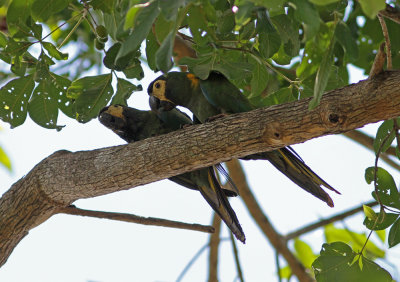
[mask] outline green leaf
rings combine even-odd
[[[47,50],[50,56],[58,60],[67,60],[68,58],[68,53],[63,53],[58,50],[56,46],[49,42],[42,42],[42,46]]]
[[[160,15],[157,19],[154,24],[154,33],[156,37],[158,42],[163,42],[166,38],[175,28],[175,22],[171,21],[167,21],[164,17]]]
[[[140,60],[136,59],[135,59],[131,61],[131,62],[123,71],[123,72],[127,78],[135,78],[139,80],[140,80],[144,77],[144,73],[142,68],[141,65]]]
[[[12,37],[14,35],[22,29],[26,29],[26,23],[31,13],[31,6],[34,0],[13,0],[10,4],[7,10],[7,19],[8,31]]]
[[[21,62],[21,60],[19,56],[16,56],[11,66],[11,71],[18,76],[24,76],[26,71],[26,64]]]
[[[75,99],[76,119],[80,122],[85,123],[96,117],[101,109],[106,106],[111,97],[113,93],[113,89],[111,85],[112,78],[112,74],[103,74],[105,75],[92,76],[84,77],[77,80],[73,81],[71,85],[67,91],[67,97],[71,99]]]
[[[95,9],[101,10],[102,12],[110,14],[112,13],[115,4],[115,0],[91,0],[90,3],[91,6]],[[37,0],[40,1],[44,1],[42,0]]]
[[[50,16],[65,9],[72,0],[34,0],[31,10],[32,17],[37,21],[41,21],[43,22],[48,20]],[[107,2],[109,1],[104,1]]]
[[[159,47],[159,45],[153,33],[151,32],[150,32],[147,37],[146,42],[146,51],[145,49],[147,61],[149,68],[153,70],[154,71],[158,71],[156,65],[156,57],[155,55]]]
[[[284,49],[286,54],[292,57],[298,55],[300,47],[298,27],[294,27],[294,24],[290,18],[286,14],[282,14],[271,18],[272,23],[274,24],[278,31],[281,37],[281,39],[284,44]]]
[[[28,109],[29,114],[32,120],[41,126],[46,128],[59,130],[63,127],[57,125],[58,111],[57,102],[54,96],[57,91],[52,84],[48,83],[47,84],[47,80],[42,80],[37,86],[33,92],[32,96],[29,102]]]
[[[384,10],[386,6],[386,1],[384,0],[359,0],[359,2],[363,11],[369,18],[374,19],[380,10]]]
[[[0,90],[0,118],[5,122],[9,122],[12,128],[16,127],[24,123],[27,113],[27,106],[34,87],[33,75],[29,75],[27,76],[11,80],[4,86]]]
[[[265,11],[257,11],[257,21],[256,30],[259,34],[258,39],[258,44],[259,42],[258,48],[261,55],[265,58],[269,58],[275,54],[279,49],[281,45],[281,38],[277,31],[271,23],[269,18]]]
[[[250,0],[250,1],[259,6],[262,6],[266,8],[277,9],[282,7],[285,1],[286,0]]]
[[[375,232],[379,239],[384,243],[386,238],[386,230],[384,229],[382,230],[376,230]]]
[[[3,149],[0,146],[0,164],[1,164],[11,172],[12,170],[11,162],[9,158]]]
[[[381,149],[380,152],[383,153],[390,147],[395,138],[395,133],[393,129],[394,124],[392,120],[385,120],[379,127],[377,131],[376,137],[373,144],[374,150],[377,155],[378,150]],[[385,141],[384,145],[383,141]]]
[[[380,213],[379,216],[379,218],[375,219],[371,219],[367,217],[365,219],[363,223],[368,229],[373,230],[383,230],[387,228],[392,225],[399,216],[398,214],[390,213],[384,213],[383,212],[384,216],[383,221],[381,221],[382,217],[381,214],[383,213]]]
[[[340,1],[338,0],[309,0],[310,2],[315,4],[318,5],[326,5]]]
[[[295,100],[292,94],[292,89],[288,87],[285,87],[280,89],[275,92],[270,94],[266,97],[261,99],[258,97],[250,98],[251,103],[255,105],[258,108],[263,107],[280,104],[289,102]]]
[[[316,35],[319,29],[320,25],[320,17],[318,12],[314,5],[307,1],[301,0],[291,0],[292,5],[295,8],[294,17],[297,21],[303,24],[304,30],[304,41],[308,41]]]
[[[311,268],[313,261],[318,257],[313,252],[310,246],[303,241],[299,240],[300,239],[295,239],[294,244],[294,248],[296,252],[296,256],[302,263],[305,267],[311,269]]]
[[[340,241],[351,245],[353,249],[357,250],[361,250],[364,244],[367,240],[367,236],[364,234],[360,234],[347,229],[336,228],[333,224],[328,224],[330,225],[325,226],[324,231],[325,237],[327,242],[329,243],[337,241]],[[368,255],[381,258],[385,256],[385,252],[377,246],[369,239],[366,245],[365,251]]]
[[[368,219],[372,220],[370,221],[375,221],[377,218],[378,217],[374,210],[370,207],[366,205],[363,205],[363,209],[364,213]]]
[[[127,99],[132,95],[134,91],[141,91],[142,89],[141,85],[135,85],[128,81],[124,79],[120,78],[118,78],[117,85],[117,91],[111,102],[111,104],[118,104],[127,106]]]
[[[377,179],[377,188],[379,197],[382,203],[383,204],[391,207],[400,208],[400,196],[396,186],[395,182],[391,174],[384,169],[380,167],[378,167],[376,175]],[[365,179],[368,184],[372,183],[374,179],[374,175],[375,167],[368,167],[365,172]],[[374,199],[376,197],[375,192],[373,192]]]
[[[132,6],[128,11],[125,18],[124,29],[128,29],[134,26],[134,21],[137,13],[140,9],[140,7],[138,6]]]
[[[133,31],[126,39],[122,44],[117,57],[117,61],[129,60],[132,54],[136,52],[142,42],[147,36],[151,28],[154,21],[159,14],[160,10],[158,6],[158,1],[154,1],[154,2],[138,11],[135,21],[135,26]]]
[[[116,58],[121,46],[121,43],[117,42],[109,48],[106,52],[105,56],[103,60],[104,66],[110,69],[120,71],[124,69],[119,66],[115,65]]]
[[[335,33],[335,37],[337,40],[342,46],[344,50],[350,61],[354,61],[358,59],[358,47],[356,42],[356,38],[353,37],[351,32],[349,28],[346,24],[346,23],[340,20],[337,25],[336,28]]]
[[[390,248],[400,243],[400,219],[397,219],[393,225],[390,229],[388,239],[389,248]]]
[[[259,96],[266,87],[268,82],[269,75],[266,66],[261,62],[258,60],[254,59],[252,60],[254,68],[253,66],[251,85],[251,96],[248,98]]]
[[[330,74],[332,63],[333,65],[333,54],[335,39],[331,37],[331,41],[329,47],[326,54],[323,58],[319,68],[317,74],[314,87],[313,99],[310,101],[309,108],[310,110],[313,109],[319,105],[322,96],[324,92],[327,85]]]
[[[357,264],[352,263],[358,255],[346,244],[342,242],[334,242],[330,244],[323,244],[319,257],[314,262],[312,265],[317,281],[376,281],[385,282],[385,281],[392,282],[392,277],[388,272],[377,264],[365,257],[360,256],[359,259],[363,260]]]
[[[207,79],[208,76],[215,62],[216,53],[211,55],[197,58],[192,58],[186,57],[182,58],[179,62],[179,64],[183,65],[187,65],[191,71],[192,72],[201,79]]]
[[[173,45],[176,33],[175,30],[171,30],[170,32],[164,40],[159,48],[156,53],[156,57],[155,60],[157,68],[161,70],[161,71],[165,73],[169,71],[173,66],[173,63],[171,57],[172,57]]]
[[[53,97],[57,100],[58,106],[59,109],[66,115],[71,118],[75,118],[76,116],[75,108],[74,104],[74,100],[67,97],[67,91],[70,85],[71,85],[71,81],[68,79],[50,72],[49,75],[50,84],[55,88],[56,92],[52,93]]]

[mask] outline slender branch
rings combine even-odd
[[[173,228],[190,230],[204,232],[209,233],[213,233],[215,229],[211,226],[207,226],[198,224],[192,224],[169,220],[159,218],[147,217],[143,217],[131,214],[124,213],[108,212],[88,210],[78,208],[74,206],[68,206],[66,207],[60,208],[60,212],[66,214],[84,216],[105,219],[115,220],[146,225],[160,226]]]
[[[237,186],[239,190],[241,197],[250,213],[263,233],[268,239],[278,253],[279,252],[283,256],[289,265],[294,275],[296,275],[299,281],[315,281],[306,271],[304,266],[294,255],[289,249],[284,239],[275,229],[267,217],[263,212],[257,201],[248,186],[246,178],[242,168],[238,160],[234,159],[226,163],[231,177]]]
[[[373,138],[358,130],[354,130],[344,133],[343,134],[343,135],[362,145],[374,152],[373,144],[374,140]],[[381,159],[389,165],[396,169],[400,171],[400,165],[389,157],[389,155],[395,156],[396,158],[396,149],[392,146],[390,147],[389,147],[385,153],[381,154]]]
[[[200,256],[209,246],[209,243],[203,245],[199,250],[187,264],[179,275],[177,279],[176,278],[176,282],[181,282],[184,276],[188,271],[190,268],[194,263]]]
[[[210,237],[209,248],[210,246],[209,257],[209,272],[208,281],[211,282],[217,282],[218,280],[218,258],[220,239],[221,222],[221,218],[215,213],[214,213],[212,226],[215,230],[215,231]]]
[[[328,218],[319,220],[316,222],[305,226],[284,236],[284,240],[288,241],[315,230],[326,225],[337,221],[342,220],[359,212],[363,212],[363,205],[351,209],[340,213]],[[372,207],[378,205],[378,202],[374,201],[372,201],[365,204],[366,205]]]
[[[235,260],[237,270],[239,279],[242,282],[244,282],[243,274],[239,258],[238,251],[236,243],[236,239],[234,237],[232,232],[228,232],[230,233],[230,238],[232,245],[233,252]]]

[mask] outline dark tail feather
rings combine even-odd
[[[231,206],[218,181],[215,175],[214,167],[209,167],[208,175],[210,187],[201,187],[200,191],[202,195],[209,204],[214,210],[221,218],[229,228],[238,240],[245,243],[245,235],[243,231],[235,213]]]
[[[326,203],[331,207],[335,206],[331,197],[319,186],[323,186],[339,194],[341,193],[339,192],[327,183],[308,167],[292,148],[286,147],[273,151],[256,154],[247,157],[244,159],[264,159],[270,161],[275,167],[303,189]]]

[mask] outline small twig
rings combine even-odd
[[[236,239],[234,237],[232,232],[229,232],[230,236],[230,238],[232,245],[233,252],[235,260],[237,271],[238,276],[240,281],[243,282],[244,282],[243,273],[241,267],[241,266],[239,258],[238,251],[236,243]]]
[[[277,252],[279,252],[285,258],[293,273],[298,279],[300,281],[315,281],[306,270],[304,266],[294,255],[290,250],[282,236],[277,232],[267,217],[263,212],[253,194],[248,186],[246,178],[242,168],[238,160],[234,159],[226,163],[228,169],[231,177],[237,186],[239,190],[242,199],[251,215],[264,234],[268,239]]]
[[[389,35],[386,23],[383,17],[379,14],[378,13],[378,18],[381,25],[382,31],[385,39],[387,56],[387,70],[391,70],[392,68],[392,61],[391,48],[391,44]]]
[[[60,49],[70,37],[81,23],[86,17],[86,11],[88,10],[84,10],[81,17],[80,17],[78,21],[68,34],[64,40],[62,42],[57,48]]]
[[[386,57],[386,54],[384,50],[385,43],[382,43],[379,48],[374,60],[373,64],[370,71],[369,76],[368,78],[371,79],[373,78],[384,71],[384,69],[383,69]]]
[[[209,264],[209,274],[208,281],[211,282],[218,282],[218,258],[220,239],[221,222],[221,218],[215,213],[214,213],[212,226],[215,230],[215,232],[210,236],[209,247],[210,245],[209,258],[208,262]]]
[[[359,212],[363,211],[363,205],[362,205],[349,210],[348,210],[325,219],[319,220],[316,222],[305,226],[299,229],[288,234],[284,237],[286,241],[288,241],[298,237],[302,235],[317,229],[330,223],[336,222],[337,221],[342,220]],[[374,201],[372,201],[365,204],[366,205],[372,207],[378,205],[378,202]]]
[[[62,213],[73,215],[85,216],[97,218],[115,220],[134,223],[146,225],[160,226],[173,228],[190,230],[203,232],[208,233],[213,233],[215,229],[211,226],[207,226],[198,224],[192,224],[151,217],[143,217],[125,213],[108,212],[87,210],[78,208],[74,206],[67,206],[69,207],[60,208],[59,212]]]

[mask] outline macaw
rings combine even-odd
[[[152,111],[143,111],[121,105],[112,105],[102,109],[99,114],[98,118],[101,123],[129,143],[142,140],[150,137],[168,133],[181,128],[184,125],[191,124],[192,120],[184,113],[176,109],[169,111],[163,111],[161,110],[156,113]],[[233,187],[233,190],[223,189],[220,185],[216,177],[214,167],[205,168],[171,177],[169,179],[187,188],[200,191],[201,194],[208,203],[221,218],[240,241],[245,242],[245,235],[238,220],[236,215],[229,202],[226,196],[238,196],[236,188],[231,179],[227,179]],[[226,172],[224,172],[222,167],[218,167],[226,176]]]
[[[249,111],[255,108],[236,86],[235,86],[224,76],[217,72],[210,72],[208,79],[202,80],[191,73],[183,72],[171,72],[160,76],[150,83],[147,90],[150,97],[150,101],[153,108],[163,109],[165,111],[171,110],[178,106],[182,106],[187,108],[193,113],[195,121],[203,123],[214,117],[224,114],[239,113]],[[260,160],[258,159],[267,160],[291,180],[303,189],[326,203],[330,207],[334,206],[333,199],[320,187],[323,186],[339,194],[341,194],[312,171],[291,147],[285,147],[272,151],[258,153],[242,158],[246,160],[253,159]]]

